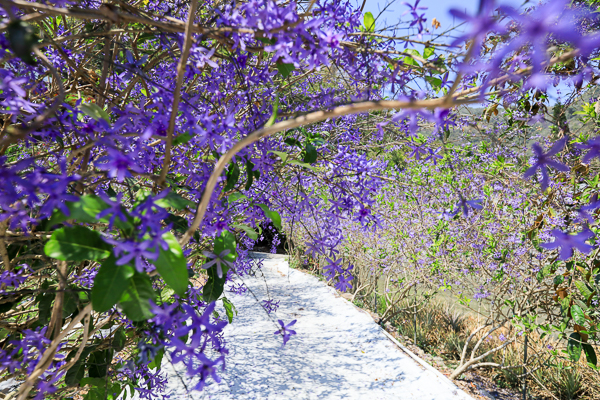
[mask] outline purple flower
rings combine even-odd
[[[461,196],[460,200],[456,204],[457,209],[454,211],[452,215],[456,215],[459,211],[462,211],[464,217],[467,217],[469,212],[469,208],[476,209],[481,209],[484,207],[481,205],[482,201],[481,199],[471,200],[467,200],[463,197]]]
[[[584,242],[595,237],[595,235],[591,230],[587,229],[580,233],[573,235],[561,231],[557,229],[555,229],[550,232],[555,237],[555,241],[550,243],[541,243],[540,246],[546,249],[555,249],[560,247],[560,252],[559,259],[564,261],[573,256],[573,249],[577,249],[584,254],[589,254],[593,249],[594,247]]]
[[[456,46],[463,42],[472,40],[472,51],[474,55],[478,55],[480,51],[483,42],[488,34],[492,32],[503,33],[506,31],[505,25],[498,22],[498,17],[493,15],[495,9],[494,0],[481,0],[479,12],[476,16],[471,16],[457,9],[451,9],[450,14],[459,19],[468,22],[470,27],[464,34],[456,38],[450,45]]]
[[[588,221],[594,221],[594,218],[587,212],[592,211],[593,211],[599,208],[600,208],[600,201],[597,194],[594,194],[590,199],[589,203],[587,205],[583,206],[578,210],[581,217],[582,218]]]
[[[171,325],[171,329],[163,330],[164,335],[168,335],[168,339],[163,341],[164,346],[170,350],[173,363],[184,363],[189,376],[199,376],[200,380],[195,389],[201,391],[210,376],[217,382],[221,380],[216,374],[216,366],[221,365],[224,369],[225,363],[224,355],[228,353],[227,349],[223,346],[223,341],[220,335],[227,322],[218,320],[214,324],[213,312],[217,303],[213,302],[204,308],[200,316],[197,310],[205,304],[192,301],[192,305],[186,304],[181,305],[183,312],[177,312],[167,305],[162,311],[152,308],[157,312],[157,319],[153,322],[166,321]],[[209,359],[205,353],[209,344],[212,344],[212,349],[220,355],[214,360]],[[184,341],[185,336],[188,340]]]
[[[335,288],[341,292],[345,292],[349,289],[353,287],[351,283],[349,283],[352,279],[353,281],[353,276],[349,274],[343,274],[338,277],[338,281],[335,285]]]
[[[224,249],[218,256],[211,252],[207,251],[203,251],[203,255],[212,260],[202,265],[202,269],[207,269],[216,264],[216,271],[219,278],[223,278],[223,274],[222,263],[230,268],[233,268],[233,263],[226,260],[226,256],[230,253],[230,249]]]
[[[281,327],[278,331],[274,332],[274,335],[282,335],[283,337],[283,348],[289,339],[290,339],[291,335],[296,335],[295,331],[289,328],[294,325],[297,321],[298,320],[294,320],[289,323],[286,326],[282,320],[278,320],[278,322],[281,326]]]
[[[414,135],[418,129],[418,118],[419,116],[425,120],[431,121],[435,121],[434,115],[430,112],[426,110],[416,109],[408,109],[397,113],[392,117],[392,121],[397,122],[404,118],[408,118],[408,125],[410,134]]]
[[[115,264],[118,265],[124,265],[134,260],[135,269],[139,272],[144,272],[146,268],[144,258],[155,260],[158,258],[158,251],[155,247],[148,248],[154,244],[150,241],[138,242],[129,240],[122,242],[106,238],[103,240],[116,245],[114,250],[115,254],[118,259]],[[125,255],[121,254],[125,253]]]
[[[143,340],[140,340],[137,345],[139,352],[139,359],[142,364],[147,364],[153,360],[159,351],[162,347],[162,345],[156,346],[149,343]]]
[[[444,210],[441,212],[437,212],[435,213],[440,215],[438,215],[438,219],[442,219],[446,221],[448,221],[454,217],[457,213],[458,211],[454,213],[449,210]]]
[[[559,171],[568,172],[569,168],[565,165],[550,158],[555,155],[563,149],[567,142],[568,138],[565,137],[556,142],[550,150],[546,153],[544,153],[542,147],[537,143],[533,143],[532,148],[536,157],[536,161],[534,165],[529,168],[524,174],[524,178],[529,178],[535,174],[536,170],[540,170],[542,177],[541,185],[543,190],[547,189],[549,182],[548,167],[552,167]]]
[[[60,379],[66,374],[66,370],[58,373],[54,372],[46,372],[44,378],[39,380],[36,385],[36,389],[39,390],[33,400],[41,400],[48,397],[47,395],[55,393],[57,389],[56,385],[58,384]]]
[[[216,383],[222,382],[220,378],[217,374],[217,366],[221,365],[221,370],[225,369],[224,357],[222,356],[214,360],[211,360],[203,354],[201,353],[196,356],[201,362],[200,367],[195,370],[194,376],[200,376],[200,381],[195,385],[195,390],[201,391],[206,385],[208,377],[212,377]]]
[[[205,48],[200,46],[195,46],[197,47],[192,48],[190,52],[190,60],[195,60],[195,68],[201,71],[206,64],[212,68],[218,68],[218,64],[211,60],[216,50],[216,48],[211,49],[210,51]]]
[[[166,331],[170,330],[173,326],[177,308],[180,305],[176,302],[170,305],[164,303],[160,306],[156,305],[151,299],[151,310],[154,315],[154,317],[149,321],[153,322],[163,330]]]
[[[7,286],[11,287],[15,290],[23,283],[25,282],[30,275],[28,272],[30,271],[28,266],[24,265],[16,271],[5,271],[0,274],[0,293],[4,293],[6,291],[2,288]]]
[[[182,307],[187,317],[191,322],[187,325],[180,327],[176,332],[176,336],[183,336],[189,334],[190,331],[194,330],[194,334],[192,336],[198,336],[202,334],[213,334],[222,330],[227,324],[227,322],[221,321],[214,324],[210,321],[213,312],[217,302],[212,302],[205,309],[201,316],[199,316],[195,308],[187,304],[182,304]]]
[[[482,287],[476,293],[475,292],[473,297],[475,300],[479,300],[487,298],[492,294],[490,292],[486,290]]]
[[[413,151],[407,156],[409,157],[413,157],[418,160],[420,160],[422,155],[428,154],[427,153],[427,149],[424,148],[420,146],[416,146],[408,145],[408,147]]]
[[[585,143],[581,144],[575,144],[575,148],[576,147],[583,150],[589,150],[582,159],[582,163],[589,163],[593,158],[600,157],[600,135],[589,140]]]
[[[343,272],[343,270],[341,266],[341,261],[343,260],[339,259],[331,260],[332,259],[328,258],[327,259],[328,264],[327,265],[323,267],[323,276],[325,276],[329,281],[329,279],[333,279],[337,273],[339,273]]]
[[[425,18],[425,13],[419,14],[419,10],[427,10],[427,7],[419,7],[420,0],[416,0],[414,6],[407,2],[403,2],[402,4],[408,6],[410,9],[403,13],[403,15],[410,13],[413,19],[409,26],[412,27],[418,24],[419,39],[421,38],[421,34],[424,30],[423,24],[428,20]]]
[[[109,178],[116,178],[119,183],[123,182],[125,178],[131,176],[130,170],[137,173],[142,173],[143,169],[136,164],[128,155],[120,151],[111,148],[107,149],[108,155],[100,159],[99,162],[104,162],[96,166],[101,170],[108,171]]]
[[[581,210],[586,211],[592,211],[597,209],[600,208],[600,201],[597,194],[595,194],[590,200],[590,202],[586,205],[582,207],[581,206]]]
[[[432,160],[433,164],[436,165],[437,165],[437,161],[442,159],[444,158],[437,153],[441,150],[439,148],[435,150],[435,151],[430,148],[428,149],[429,155],[423,160],[426,161]]]
[[[247,287],[242,283],[238,283],[240,284],[233,284],[229,287],[229,291],[234,293],[240,295],[244,294],[247,290]]]
[[[112,229],[114,222],[117,217],[123,222],[127,222],[127,217],[123,212],[122,203],[123,193],[118,193],[117,196],[116,201],[112,201],[109,196],[104,193],[100,193],[100,196],[110,207],[102,211],[96,216],[97,219],[101,219],[107,215],[111,215],[109,222],[109,229]]]
[[[279,307],[279,305],[280,301],[276,301],[272,299],[268,300],[263,300],[262,302],[263,304],[262,305],[263,307],[267,312],[269,314],[276,311]]]
[[[132,53],[127,49],[125,55],[126,55],[127,63],[118,66],[125,71],[119,75],[119,78],[125,80],[129,80],[133,78],[134,74],[145,78],[149,79],[143,70],[143,64],[147,62],[148,56],[144,55],[141,59],[136,61]]]
[[[526,87],[546,87],[544,76],[544,63],[548,58],[548,36],[551,35],[556,40],[571,42],[580,47],[585,46],[584,36],[574,28],[573,18],[577,16],[577,12],[568,8],[571,2],[567,0],[552,0],[540,6],[529,14],[525,14],[511,7],[503,6],[498,9],[513,18],[516,23],[520,28],[519,34],[502,50],[495,56],[497,63],[509,53],[520,49],[526,45],[531,45],[532,49],[529,52],[533,68],[532,75],[528,80]]]

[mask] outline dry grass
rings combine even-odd
[[[565,343],[542,337],[534,333],[529,335],[527,374],[526,378],[529,395],[536,399],[555,399],[560,400],[583,399],[600,399],[600,374],[587,365],[584,356],[576,363],[569,361],[562,351]],[[442,302],[433,301],[417,312],[416,335],[418,348],[433,356],[442,357],[447,367],[454,368],[459,364],[462,351],[468,336],[478,325],[475,317],[462,313]],[[475,370],[479,374],[492,379],[498,387],[516,390],[522,390],[524,372],[522,367],[524,352],[523,340],[518,340],[500,351],[489,355],[484,361],[503,365],[503,368],[482,368]],[[414,314],[405,313],[397,316],[392,322],[398,333],[411,341],[415,341]],[[501,333],[507,337],[515,337],[515,332],[507,327],[484,340],[478,354],[482,354],[504,342],[498,337]],[[362,307],[373,304],[368,301],[357,305]],[[474,345],[472,341],[468,350]],[[411,309],[405,305],[405,309]]]

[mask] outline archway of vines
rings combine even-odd
[[[485,357],[536,333],[564,340],[568,359],[584,359],[595,369],[600,275],[597,243],[598,175],[600,102],[591,97],[597,82],[600,37],[594,1],[550,1],[517,9],[482,0],[476,16],[452,11],[465,30],[459,35],[431,26],[417,0],[392,27],[351,1],[49,0],[1,0],[0,124],[0,379],[17,382],[5,398],[70,398],[80,393],[91,399],[136,392],[143,398],[158,398],[165,384],[160,361],[166,356],[200,378],[196,391],[219,376],[229,354],[221,331],[235,316],[229,297],[245,289],[231,282],[257,268],[247,254],[264,236],[263,227],[284,233],[299,262],[316,263],[335,288],[359,294],[370,287],[386,299],[381,322],[393,320],[407,294],[447,291],[467,306],[472,298],[487,299],[485,317],[467,341],[454,376],[475,367],[506,368]],[[483,340],[501,329],[504,337],[495,348],[481,352]],[[292,340],[291,321],[278,321],[283,343]],[[568,107],[585,99],[575,126]],[[549,92],[561,90],[561,103],[551,103]],[[264,302],[266,313],[277,307],[270,298]]]

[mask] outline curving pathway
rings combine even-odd
[[[220,384],[212,383],[202,392],[188,392],[185,386],[193,386],[194,381],[168,363],[162,367],[169,373],[169,399],[343,399],[462,400],[473,399],[439,373],[422,367],[386,337],[382,330],[369,315],[355,307],[315,277],[290,268],[284,258],[263,259],[263,276],[259,273],[254,277],[244,277],[243,281],[260,300],[267,299],[265,281],[272,298],[280,301],[280,307],[271,320],[249,292],[241,296],[230,293],[226,296],[237,306],[238,314],[224,332],[230,353],[227,359],[227,367]],[[275,334],[277,318],[287,323],[294,319],[298,321],[293,328],[298,333],[281,349],[282,337]]]

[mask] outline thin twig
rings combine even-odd
[[[65,97],[65,91],[61,76],[56,69],[44,54],[37,47],[33,49],[35,54],[49,68],[58,86],[59,92],[53,103],[51,105],[44,113],[35,118],[32,124],[26,128],[17,128],[13,126],[7,128],[6,133],[6,137],[0,141],[0,155],[7,149],[9,145],[25,137],[30,133],[42,127],[46,120],[56,112],[61,104],[63,104]]]
[[[52,342],[39,361],[35,369],[21,385],[18,392],[17,400],[25,400],[36,381],[45,371],[51,364],[59,344],[75,327],[82,319],[92,311],[92,306],[90,302],[75,318],[73,318],[67,328],[62,331]]]
[[[173,102],[165,146],[165,153],[162,170],[161,171],[160,176],[157,182],[157,186],[162,186],[166,178],[169,168],[171,157],[172,141],[179,104],[181,97],[181,90],[183,83],[187,60],[190,53],[192,41],[192,30],[198,2],[198,0],[192,0],[190,7],[185,33],[185,38],[183,46],[183,49],[177,70],[177,78],[175,90],[173,94]]]

